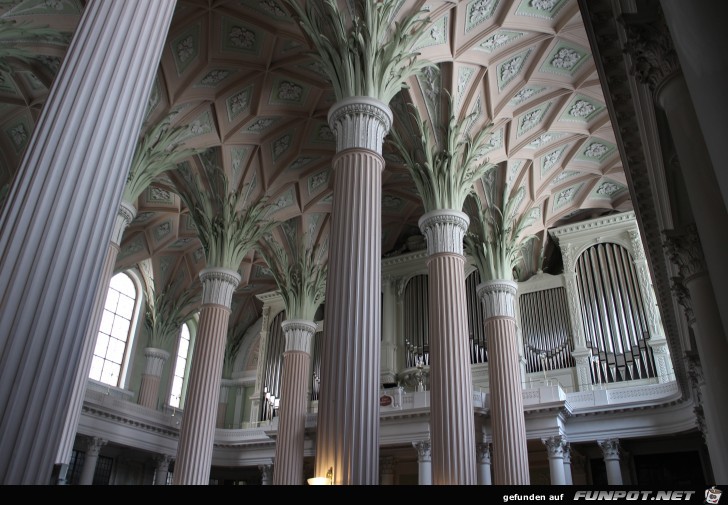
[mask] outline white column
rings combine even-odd
[[[281,324],[285,337],[285,351],[283,355],[283,363],[278,420],[278,430],[276,440],[273,480],[273,485],[302,485],[304,481],[303,467],[304,459],[305,428],[308,400],[308,387],[310,380],[311,344],[317,325],[313,321],[301,320],[286,320]]]
[[[519,349],[516,332],[515,313],[515,298],[517,290],[517,283],[505,280],[493,280],[482,283],[478,286],[478,295],[483,302],[486,331],[488,336],[489,362],[490,410],[492,432],[494,481],[495,485],[526,485],[530,483],[527,445],[520,370],[519,365]]]
[[[564,475],[565,485],[573,485],[573,479],[571,465],[571,452],[570,443],[566,442],[563,447],[563,457]]]
[[[169,455],[166,454],[155,457],[155,474],[154,485],[167,485],[167,481],[169,470],[169,466],[173,458]]]
[[[181,427],[173,481],[174,485],[185,484],[207,485],[209,480],[221,379],[232,295],[241,278],[237,272],[221,268],[206,268],[199,273],[203,288],[199,327],[188,382],[187,397]]]
[[[381,383],[395,383],[398,369],[396,359],[397,311],[396,280],[391,277],[387,277],[383,279],[382,291],[382,333],[381,356]]]
[[[138,404],[152,409],[156,409],[158,405],[159,389],[163,369],[166,362],[170,356],[169,352],[162,349],[151,348],[147,348],[143,351],[146,358],[145,370],[142,375],[138,399]]]
[[[390,456],[386,456],[381,458],[380,459],[380,485],[394,485],[394,477],[395,465],[396,461],[394,457]]]
[[[225,422],[227,415],[229,398],[230,396],[230,390],[235,387],[235,383],[229,379],[221,379],[220,388],[220,392],[218,402],[218,407],[216,419],[216,428],[225,428]]]
[[[607,477],[608,485],[622,485],[623,481],[621,472],[620,457],[620,449],[618,439],[609,439],[607,440],[601,440],[597,442],[603,453],[603,457],[605,462]]]
[[[568,303],[569,320],[574,342],[574,349],[571,353],[575,360],[576,383],[579,391],[591,390],[593,382],[591,372],[592,363],[591,352],[586,346],[586,340],[582,323],[581,312],[581,303],[577,283],[575,271],[576,259],[572,245],[568,243],[559,243],[562,254],[564,269],[565,290]]]
[[[367,97],[354,97],[339,101],[331,109],[328,116],[329,125],[336,136],[337,152],[332,163],[335,174],[331,220],[329,263],[326,293],[326,312],[321,369],[322,373],[316,443],[316,476],[326,475],[329,468],[333,469],[334,484],[377,485],[379,477],[379,401],[381,358],[381,182],[385,163],[381,153],[383,141],[392,124],[392,113],[386,104]]]
[[[542,443],[546,445],[550,471],[550,481],[551,485],[562,485],[566,484],[566,481],[564,469],[564,450],[565,442],[561,436],[553,436],[546,438],[542,438]]]
[[[418,456],[418,485],[432,485],[431,447],[429,439],[424,441],[413,442],[413,447],[417,450]]]
[[[272,485],[272,478],[274,470],[274,466],[271,464],[262,464],[258,466],[259,470],[261,473],[261,485]]]
[[[96,467],[101,449],[108,441],[97,437],[93,437],[87,441],[87,448],[79,481],[79,485],[92,485]]]
[[[473,388],[468,345],[467,308],[465,293],[463,238],[469,223],[469,217],[463,212],[451,210],[437,210],[426,214],[419,219],[419,226],[427,242],[428,260],[430,375],[430,417],[432,452],[432,482],[437,485],[476,485],[474,418],[472,396]]]
[[[491,458],[490,443],[478,443],[476,446],[476,458],[478,469],[478,485],[492,485],[491,466]]]
[[[101,285],[103,265],[125,182],[176,0],[107,2],[94,0],[88,2],[20,165],[0,217],[0,307],[0,441],[0,482],[4,484],[48,484],[72,404],[72,385],[83,362],[82,351],[90,349],[85,343],[99,291],[105,291],[109,285]]]

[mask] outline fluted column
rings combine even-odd
[[[181,427],[173,481],[174,485],[183,484],[207,485],[209,481],[215,430],[217,409],[232,296],[241,278],[237,272],[222,268],[206,268],[199,273],[203,288],[198,330],[188,382],[187,397]]]
[[[505,280],[494,280],[481,283],[478,287],[478,295],[483,302],[486,331],[488,336],[489,364],[490,407],[494,464],[494,484],[499,485],[522,485],[530,483],[524,412],[523,404],[515,314],[515,298],[517,290],[517,283]]]
[[[235,383],[229,379],[221,379],[220,388],[220,392],[218,400],[218,408],[216,418],[216,428],[224,428],[227,415],[230,390],[235,387]]]
[[[0,448],[0,482],[4,484],[48,484],[72,403],[72,385],[80,365],[98,291],[104,291],[102,271],[115,217],[176,1],[172,0],[108,2],[95,0],[88,2],[19,167],[0,216],[0,307]]]
[[[568,303],[570,327],[573,335],[574,347],[572,354],[575,360],[576,381],[579,391],[590,390],[593,383],[591,369],[592,365],[591,352],[586,346],[586,341],[581,316],[581,304],[575,271],[576,259],[573,247],[568,243],[560,243],[564,268],[564,285]]]
[[[565,440],[560,436],[553,436],[546,438],[542,438],[542,442],[546,446],[550,471],[550,483],[553,485],[562,485],[566,484],[566,480],[564,470],[564,452]]]
[[[478,443],[476,446],[476,459],[478,467],[478,485],[492,485],[491,466],[491,456],[490,443]]]
[[[160,381],[163,369],[166,362],[171,355],[163,349],[147,348],[143,351],[146,358],[145,370],[142,375],[138,400],[138,404],[152,409],[156,409],[158,405],[158,401]]]
[[[155,474],[154,485],[167,485],[167,481],[169,470],[169,466],[173,458],[169,455],[164,454],[158,456],[154,458],[155,464]]]
[[[311,342],[317,326],[313,321],[301,320],[287,320],[281,323],[286,340],[283,364],[278,427],[275,452],[275,463],[273,478],[273,485],[302,485],[304,481],[303,469],[304,455],[305,428],[310,370]]]
[[[418,458],[418,485],[432,485],[431,447],[429,439],[423,441],[413,442],[413,447],[417,450]]]
[[[339,101],[331,109],[328,116],[329,125],[336,136],[336,154],[332,163],[335,172],[326,299],[326,312],[321,370],[322,374],[316,443],[316,475],[325,475],[329,468],[333,469],[333,484],[374,485],[378,484],[379,442],[379,401],[381,354],[381,182],[384,160],[381,154],[383,140],[392,123],[392,113],[386,104],[368,97],[354,97]]]
[[[261,485],[272,485],[272,478],[274,471],[274,466],[271,464],[262,464],[258,466],[259,470],[261,474]]]
[[[394,474],[396,461],[394,457],[390,456],[387,456],[380,458],[380,485],[394,485]]]
[[[687,290],[695,321],[692,325],[705,383],[703,390],[702,402],[705,418],[705,433],[706,443],[710,456],[714,479],[719,482],[728,481],[728,435],[723,427],[728,416],[728,404],[725,400],[725,386],[728,382],[728,368],[725,364],[725,356],[728,356],[728,342],[723,334],[719,311],[715,300],[711,278],[707,274],[700,240],[694,225],[681,232],[666,232],[667,238],[665,245],[671,260],[679,270],[682,283]]]
[[[469,223],[469,217],[464,212],[449,210],[437,210],[420,217],[419,226],[427,241],[428,265],[430,360],[430,413],[433,483],[447,485],[457,484],[470,485],[476,484],[474,419],[472,397],[473,390],[468,345],[467,308],[465,293],[463,238]]]
[[[381,361],[381,383],[396,383],[397,370],[398,370],[396,357],[397,316],[397,300],[396,291],[397,279],[390,277],[383,278],[382,295],[382,328]]]
[[[611,485],[622,485],[623,481],[621,472],[620,459],[620,448],[618,439],[609,439],[607,440],[601,440],[597,442],[602,451],[606,469],[608,484]]]
[[[97,464],[101,448],[107,444],[107,440],[96,437],[88,439],[84,461],[79,481],[79,485],[92,485]]]

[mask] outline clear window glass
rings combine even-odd
[[[169,404],[173,407],[180,408],[186,369],[189,357],[190,339],[190,333],[188,325],[185,322],[182,326],[175,365]]]

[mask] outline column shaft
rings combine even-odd
[[[198,334],[196,339],[189,379],[174,474],[174,484],[188,484],[207,485],[209,481],[222,372],[232,294],[241,279],[237,272],[219,268],[208,268],[199,273],[203,284],[202,304]]]
[[[99,456],[102,446],[106,444],[106,440],[101,439],[94,437],[88,441],[84,462],[79,480],[79,485],[92,485]]]
[[[363,149],[349,149],[335,156],[333,166],[336,171],[330,240],[329,268],[323,354],[321,367],[322,373],[318,419],[315,475],[322,476],[332,467],[334,484],[377,484],[379,475],[379,417],[381,304],[381,175],[385,160],[375,152]]]
[[[431,447],[430,441],[422,441],[418,442],[413,442],[413,446],[418,451],[418,485],[432,485]]]
[[[492,485],[491,466],[491,462],[490,443],[479,443],[476,447],[477,453],[478,475],[478,485]]]
[[[433,483],[447,485],[455,484],[476,485],[474,417],[472,399],[472,379],[468,349],[467,310],[465,296],[464,255],[441,253],[430,256],[428,260],[429,297],[430,375],[432,465]]]
[[[162,349],[150,348],[146,348],[145,353],[146,361],[144,373],[142,375],[138,400],[139,404],[151,409],[156,409],[158,405],[160,383],[165,363],[169,359],[170,354]]]
[[[284,356],[278,426],[273,475],[273,485],[303,485],[303,476],[305,425],[307,406],[307,398],[310,368],[310,353],[296,350],[284,352]]]
[[[82,362],[81,355],[99,290],[108,289],[101,285],[103,264],[124,185],[176,1],[133,0],[121,2],[89,1],[23,158],[0,216],[0,283],[4,288],[0,300],[3,310],[0,314],[0,482],[7,484],[48,484],[72,403],[72,385]]]

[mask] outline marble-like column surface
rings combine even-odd
[[[286,341],[283,362],[282,379],[280,398],[273,478],[273,485],[302,485],[304,481],[303,467],[304,459],[305,425],[308,401],[308,390],[311,360],[311,342],[317,326],[313,321],[301,320],[287,320],[281,323]]]
[[[73,384],[79,369],[84,365],[82,353],[89,348],[85,342],[100,292],[106,292],[102,271],[120,201],[149,96],[175,6],[176,0],[107,2],[94,0],[88,2],[18,169],[0,217],[0,307],[0,466],[1,484],[48,484],[72,406]]]
[[[489,337],[488,347],[489,353],[490,409],[492,433],[494,485],[526,485],[530,483],[527,443],[525,425],[515,314],[515,298],[517,290],[517,283],[505,280],[493,280],[482,283],[478,286],[478,295],[483,303],[485,317],[486,333]]]
[[[623,485],[620,462],[620,447],[618,439],[609,439],[607,440],[600,440],[597,442],[602,451],[606,468],[608,485]]]
[[[434,485],[474,485],[477,481],[475,463],[475,433],[472,394],[473,389],[468,345],[467,306],[465,295],[465,286],[463,238],[469,223],[469,217],[464,212],[449,210],[437,210],[426,214],[419,219],[419,226],[427,242],[428,260],[430,375],[430,417],[432,452],[432,476]]]
[[[199,273],[203,288],[198,330],[188,382],[187,395],[181,427],[173,481],[175,485],[184,484],[205,485],[209,484],[218,403],[232,296],[241,278],[237,272],[221,268],[206,268]]]
[[[354,97],[342,100],[333,105],[328,114],[328,122],[336,137],[336,154],[333,160],[334,182],[324,328],[316,449],[315,475],[323,476],[331,467],[333,484],[376,485],[379,479],[379,401],[381,358],[381,212],[382,171],[385,164],[381,152],[384,137],[391,127],[392,113],[386,104],[368,97]]]
[[[417,442],[413,442],[413,447],[417,450],[418,456],[418,485],[432,485],[431,449],[431,445],[429,439]]]
[[[159,390],[160,382],[164,366],[170,356],[169,352],[162,349],[151,348],[147,348],[143,351],[146,358],[145,370],[142,375],[138,400],[139,404],[152,409],[156,409],[158,405]]]

